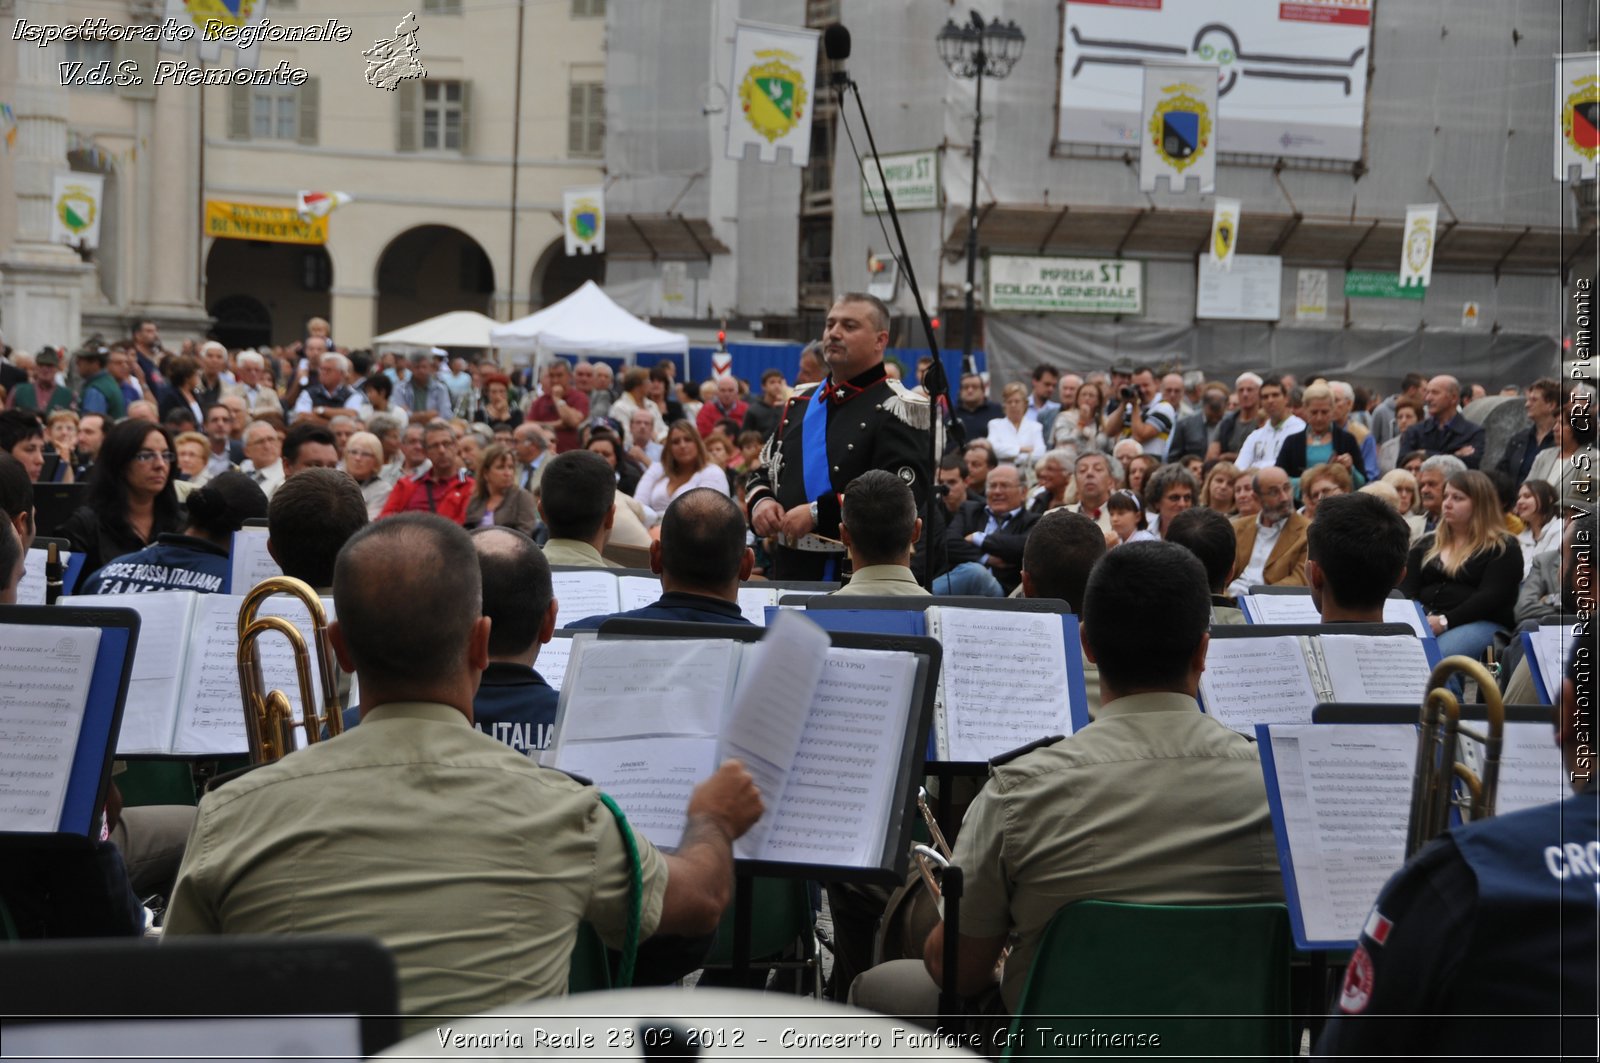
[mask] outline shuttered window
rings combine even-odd
[[[569,155],[575,157],[602,157],[604,150],[604,84],[597,82],[573,82],[569,88]]]

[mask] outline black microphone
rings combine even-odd
[[[848,74],[842,67],[843,62],[848,59],[851,53],[851,36],[849,30],[840,23],[835,23],[826,27],[823,34],[823,44],[826,57],[833,66],[831,80],[834,85],[843,85],[849,82]]]

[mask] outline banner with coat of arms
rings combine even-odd
[[[1555,60],[1555,141],[1554,176],[1557,181],[1566,182],[1572,178],[1572,168],[1576,167],[1578,180],[1595,180],[1597,176],[1597,158],[1600,154],[1600,52],[1558,55]]]
[[[1202,195],[1214,191],[1217,144],[1217,68],[1209,65],[1145,65],[1144,72],[1140,175],[1140,188],[1145,191],[1156,191],[1158,178],[1166,175],[1169,192],[1186,192],[1190,178],[1197,178]]]
[[[1431,271],[1434,251],[1438,209],[1438,204],[1408,205],[1402,241],[1402,256],[1399,273],[1399,286],[1404,287],[1427,287],[1431,282]]]
[[[73,172],[55,173],[52,200],[52,242],[68,244],[77,247],[94,248],[98,246],[102,209],[103,175]]]
[[[734,103],[730,108],[725,152],[730,159],[743,160],[748,145],[756,145],[760,161],[777,162],[779,149],[788,148],[792,166],[808,165],[811,121],[814,104],[819,31],[739,21],[736,25],[732,74]]]
[[[1237,243],[1242,202],[1236,199],[1218,197],[1215,202],[1213,222],[1209,244],[1210,265],[1225,271],[1231,271]]]
[[[605,224],[603,188],[599,185],[565,190],[563,194],[563,225],[565,244],[565,253],[569,256],[580,254],[603,253],[605,249]]]

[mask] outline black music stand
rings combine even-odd
[[[737,860],[732,965],[735,978],[743,978],[749,971],[755,876],[898,885],[904,882],[912,831],[912,818],[903,814],[887,835],[880,865],[870,868],[821,865],[764,860]],[[910,652],[919,657],[912,695],[912,708],[895,770],[908,806],[914,802],[923,772],[928,733],[931,726],[942,649],[936,640],[924,637],[829,632],[833,647]],[[752,625],[694,624],[624,618],[604,621],[600,629],[599,638],[728,639],[745,642],[759,642],[766,630]]]
[[[1400,635],[1416,636],[1415,630],[1408,625],[1396,622],[1359,622],[1355,623],[1320,624],[1283,624],[1217,625],[1210,628],[1211,639],[1252,638],[1261,638],[1277,636],[1352,635],[1387,636]]]
[[[136,939],[32,942],[0,948],[0,990],[6,1001],[5,1037],[31,1037],[27,1026],[82,1027],[113,1021],[140,1041],[140,1056],[180,1055],[161,1041],[197,1018],[228,1025],[210,1037],[228,1039],[226,1048],[216,1045],[217,1055],[270,1054],[253,1042],[261,1036],[260,1018],[279,1017],[295,1024],[312,1015],[358,1022],[360,1055],[373,1056],[400,1040],[398,981],[394,958],[376,938],[352,936],[168,938],[159,946]]]
[[[37,483],[33,485],[36,530],[39,536],[53,536],[76,510],[87,503],[87,486],[81,483]]]

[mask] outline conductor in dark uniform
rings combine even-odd
[[[889,336],[889,311],[882,301],[868,294],[846,293],[829,310],[822,343],[828,375],[820,384],[799,386],[780,413],[778,427],[763,449],[761,468],[750,478],[746,499],[750,525],[758,537],[778,536],[773,553],[773,578],[803,580],[838,579],[845,552],[839,537],[842,492],[858,474],[877,468],[899,476],[911,489],[922,513],[932,479],[933,446],[929,400],[886,376],[883,359]]]
[[[1597,956],[1597,912],[1600,902],[1600,792],[1595,773],[1593,672],[1596,653],[1593,630],[1581,624],[1566,669],[1556,730],[1574,795],[1562,800],[1487,819],[1453,830],[1426,846],[1387,882],[1368,918],[1347,969],[1337,1009],[1318,1042],[1316,1055],[1467,1058],[1498,1056],[1596,1058]]]

